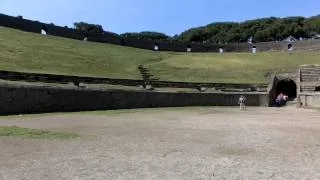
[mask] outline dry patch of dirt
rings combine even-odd
[[[16,118],[0,117],[0,126],[7,126],[16,125],[20,127],[79,133],[81,138],[66,140],[25,139],[10,137],[0,137],[0,179],[28,179],[32,180],[53,179],[191,179],[314,179],[320,179],[320,111],[291,108],[278,109],[274,108],[251,108],[246,112],[241,112],[234,108],[197,108],[188,110],[165,110],[140,111],[121,114],[74,114],[18,117]]]

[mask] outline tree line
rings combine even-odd
[[[320,15],[309,18],[299,17],[293,17],[279,18],[273,17],[253,20],[242,22],[243,23],[227,22],[213,23],[206,26],[194,28],[188,30],[182,33],[178,36],[178,40],[184,41],[199,42],[224,43],[246,42],[251,36],[254,42],[280,41],[284,39],[288,37],[288,36],[292,36],[298,39],[301,38],[309,38],[318,33],[320,33]]]
[[[132,32],[125,33],[118,35],[124,38],[130,38],[130,37],[147,40],[165,40],[172,39],[171,37],[163,33],[147,31],[143,31],[138,33]],[[79,31],[85,34],[96,33],[101,34],[106,32],[103,28],[102,25],[86,23],[87,22],[75,22],[74,24],[74,28]],[[109,33],[111,33],[112,32],[107,32]]]
[[[139,39],[154,40],[177,40],[187,42],[216,43],[228,43],[247,42],[251,37],[254,42],[280,41],[290,36],[292,36],[298,39],[301,38],[309,38],[317,34],[320,34],[320,15],[307,18],[298,16],[294,17],[279,18],[273,17],[257,19],[246,21],[240,23],[236,22],[221,22],[213,23],[200,27],[192,28],[172,37],[163,33],[146,31],[138,33],[126,33],[119,35],[122,37],[134,37]],[[105,32],[101,25],[97,25],[82,22],[74,24],[76,29],[86,32],[90,32],[101,33]]]

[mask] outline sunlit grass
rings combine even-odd
[[[320,64],[320,51],[299,51],[292,54],[285,52],[267,52],[254,54],[246,53],[226,53],[222,55],[215,53],[184,53],[158,52],[114,45],[81,41],[51,36],[43,36],[39,34],[29,33],[7,28],[0,28],[0,69],[27,72],[79,75],[121,78],[140,79],[140,75],[137,68],[138,64],[143,64],[150,69],[153,74],[161,80],[176,81],[213,82],[248,83],[263,83],[267,82],[267,74],[271,72],[286,72],[295,71],[298,66],[302,64]]]

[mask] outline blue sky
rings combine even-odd
[[[73,22],[82,21],[103,25],[104,29],[110,31],[118,33],[128,32],[153,31],[163,32],[172,35],[180,33],[189,28],[208,24],[213,22],[222,21],[242,21],[256,18],[273,16],[280,17],[297,15],[304,16],[311,16],[320,14],[319,0],[266,0],[262,1],[256,0],[165,0],[53,0],[49,1],[45,0],[0,0],[0,13],[16,16],[21,15],[25,18],[50,23],[52,22],[58,25],[65,26],[65,25],[72,26]]]

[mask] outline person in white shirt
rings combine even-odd
[[[243,95],[242,94],[239,98],[238,104],[240,105],[240,110],[245,111],[246,111],[246,100],[247,100],[245,96]]]

